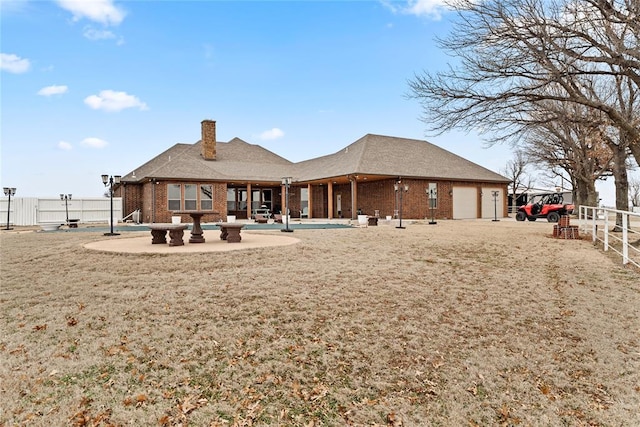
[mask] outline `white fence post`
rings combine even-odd
[[[603,244],[604,251],[611,251],[621,256],[623,264],[632,264],[640,268],[640,249],[630,242],[634,237],[640,237],[640,213],[636,213],[609,208],[603,208],[580,206],[579,211],[579,217],[581,230],[586,234],[588,233],[587,227],[591,227],[591,232],[593,243],[597,244],[600,240]],[[621,231],[618,226],[617,219],[613,224],[609,217],[620,214],[623,222]],[[600,223],[602,230],[602,238],[599,237],[598,230],[598,211],[604,215]],[[589,222],[588,216],[589,212],[593,212],[593,216]],[[608,227],[613,226],[611,230]]]
[[[629,244],[628,235],[628,215],[624,213],[622,214],[623,228],[622,234],[623,244],[622,250],[623,252],[623,264],[625,264],[629,263],[629,253],[628,248]]]
[[[597,209],[593,208],[589,208],[592,212],[592,239],[594,243],[596,242],[597,238],[597,223],[596,225],[597,217]]]
[[[609,231],[608,233],[609,227],[609,218],[608,213],[607,215],[605,211],[604,219],[605,223],[604,224],[604,231],[603,229],[604,236],[603,241],[604,239],[604,251],[608,251],[609,247]]]

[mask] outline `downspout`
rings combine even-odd
[[[156,184],[156,179],[152,177],[151,183],[152,181],[152,203],[151,222],[155,224],[155,218],[156,198],[156,188],[155,190]]]
[[[121,185],[121,216],[123,216],[125,215],[127,210],[126,207],[126,201],[125,197],[126,191],[126,183],[123,182]]]

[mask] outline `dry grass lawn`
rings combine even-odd
[[[0,426],[144,426],[337,426],[341,425],[446,426],[640,426],[640,273],[592,246],[589,240],[571,241],[551,239],[552,224],[506,221],[439,221],[437,226],[411,224],[405,231],[386,226],[357,229],[297,230],[298,245],[237,251],[181,255],[140,255],[105,253],[85,249],[82,244],[106,238],[97,232],[51,233],[1,232],[0,353]]]

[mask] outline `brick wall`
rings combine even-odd
[[[478,217],[480,217],[481,201],[480,193],[483,185],[502,188],[506,196],[506,186],[493,183],[474,183],[450,181],[403,179],[403,184],[408,184],[409,192],[403,192],[402,218],[423,219],[430,219],[432,214],[429,208],[429,200],[425,190],[432,183],[437,183],[438,188],[437,206],[434,212],[435,219],[448,219],[453,217],[453,199],[451,193],[454,186],[464,186],[475,188],[478,193]],[[142,209],[142,222],[171,222],[172,213],[168,210],[167,189],[169,184],[183,184],[183,182],[162,181],[156,184],[149,182],[139,185],[127,185],[120,188],[124,193],[124,208],[125,215],[136,209]],[[378,209],[381,218],[394,215],[394,210],[399,209],[394,188],[395,179],[374,181],[358,181],[356,210],[361,209],[363,214],[373,216]],[[227,214],[226,183],[189,182],[192,184],[210,184],[213,189],[213,214],[203,216],[203,222],[213,222],[225,219]],[[312,218],[328,218],[328,190],[326,185],[312,185]],[[334,212],[333,217],[338,217],[336,200],[338,194],[342,194],[342,218],[351,218],[351,184],[333,184]],[[289,205],[293,217],[298,217],[300,213],[300,191],[302,187],[291,186]],[[280,199],[279,191],[274,191],[274,204],[279,204]],[[504,201],[502,211],[506,213],[507,205],[507,198],[503,197]],[[190,222],[189,215],[184,215],[183,222]],[[499,209],[498,216],[503,216]]]
[[[142,212],[142,221],[149,223],[154,222],[153,203],[153,191],[157,185],[153,182],[148,182],[143,185],[143,191],[142,189],[143,197],[143,204],[144,208]]]
[[[142,188],[140,185],[122,184],[115,192],[115,196],[123,198],[123,214],[124,216],[128,215],[134,211],[138,209],[142,210],[144,201],[143,202],[143,197]]]
[[[312,209],[311,216],[314,218],[328,218],[328,208],[327,203],[328,191],[326,185],[312,185],[311,194],[311,201]]]
[[[167,181],[158,182],[151,181],[140,184],[129,184],[120,188],[120,192],[124,190],[124,208],[125,216],[136,209],[141,209],[141,221],[147,223],[164,223],[171,222],[172,212],[168,210],[167,188],[171,184],[184,184],[184,182],[174,181],[175,182]],[[226,183],[194,182],[189,182],[189,184],[199,185],[201,184],[212,185],[213,195],[212,203],[213,207],[212,212],[216,213],[204,215],[202,219],[203,222],[213,222],[225,219],[227,214],[226,191]],[[183,215],[183,222],[191,222],[189,215]]]
[[[402,191],[402,218],[425,219],[431,218],[432,214],[437,219],[449,219],[453,217],[453,202],[452,191],[454,186],[463,186],[475,188],[477,192],[477,218],[481,217],[481,192],[483,187],[501,188],[504,196],[502,210],[498,212],[501,218],[507,211],[506,184],[432,180],[412,179],[404,178],[401,185],[407,184],[409,188],[407,192]],[[379,210],[380,217],[393,216],[395,209],[400,210],[400,195],[394,190],[395,179],[378,181],[359,181],[357,193],[358,198],[356,209],[361,209],[363,214],[374,215],[375,210]],[[429,183],[437,183],[437,199],[436,208],[431,212],[428,196],[425,190],[429,187]],[[345,195],[342,195],[343,215],[347,218],[350,214],[348,209],[351,203],[350,186],[343,186],[343,194],[346,194],[347,199],[345,204]]]
[[[449,194],[453,184],[449,181],[425,180],[408,179],[404,178],[401,185],[407,184],[409,188],[407,192],[402,191],[402,217],[407,218],[430,218],[432,213],[429,207],[429,200],[425,189],[432,183],[437,183],[438,192],[436,206],[433,213],[437,219],[452,218],[452,198]],[[362,210],[362,214],[373,215],[378,209],[380,217],[393,216],[395,210],[400,210],[400,194],[396,192],[394,186],[396,179],[368,182],[359,182],[357,208]]]

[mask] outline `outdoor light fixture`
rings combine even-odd
[[[499,221],[497,218],[497,200],[500,193],[499,191],[492,191],[492,195],[494,200],[494,219],[491,221],[495,222]]]
[[[406,228],[402,226],[403,199],[403,194],[404,192],[408,192],[409,187],[408,184],[402,184],[401,180],[398,180],[394,185],[394,189],[397,195],[398,191],[399,193],[399,225],[395,227],[397,228],[402,229]]]
[[[112,236],[119,235],[119,233],[114,233],[114,228],[113,223],[114,225],[113,208],[113,187],[114,183],[119,185],[121,176],[117,175],[113,176],[110,176],[106,174],[101,175],[102,181],[104,185],[109,187],[110,203],[110,233],[104,233],[105,236]]]
[[[9,227],[10,221],[10,208],[11,198],[16,192],[16,188],[14,187],[3,187],[4,192],[5,196],[8,196],[7,213],[7,222],[5,230],[10,230],[13,229]]]
[[[68,226],[69,224],[68,203],[68,201],[72,199],[72,194],[60,194],[60,199],[64,200],[65,204],[66,218],[66,222]]]
[[[292,181],[292,177],[282,177],[282,184],[285,188],[285,228],[280,231],[284,232],[293,232],[293,230],[289,228],[289,188]]]

